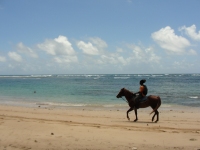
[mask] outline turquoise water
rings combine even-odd
[[[200,107],[200,74],[110,74],[108,75],[98,74],[96,75],[34,75],[0,76],[0,103],[6,104],[17,105],[39,105],[68,106],[97,106],[110,107],[128,105],[121,99],[117,99],[116,96],[120,90],[120,89],[124,87],[134,92],[138,91],[139,87],[139,81],[142,79],[147,79],[146,84],[149,90],[148,95],[159,95],[162,100],[162,105],[180,105],[196,107]]]

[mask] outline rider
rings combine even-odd
[[[138,92],[133,94],[138,94],[140,95],[136,96],[135,100],[135,104],[136,108],[139,108],[139,106],[141,99],[145,97],[147,95],[148,91],[147,86],[143,84],[147,81],[144,79],[142,80],[140,80],[140,88]]]

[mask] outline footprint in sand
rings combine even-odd
[[[172,131],[172,133],[180,133],[177,131]]]

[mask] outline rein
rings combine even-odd
[[[127,99],[126,101],[123,97],[121,97],[122,99],[123,100],[127,102],[128,103]]]

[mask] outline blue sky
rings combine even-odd
[[[184,0],[178,1],[170,0],[166,1],[156,0],[152,1],[148,0],[41,0],[0,0],[0,75],[9,74],[93,74],[122,73],[136,74],[149,73],[153,74],[158,73],[200,73],[200,14],[199,16],[200,1],[196,0]]]

